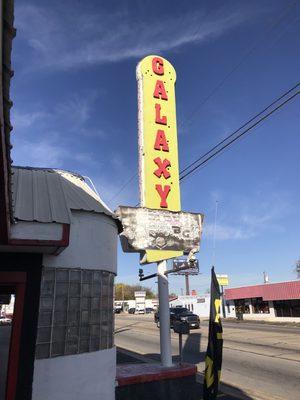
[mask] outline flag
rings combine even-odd
[[[217,398],[219,381],[221,376],[222,356],[223,341],[222,334],[222,326],[220,317],[221,295],[219,285],[214,271],[214,267],[211,268],[211,288],[210,293],[211,297],[208,343],[205,361],[205,370],[203,388],[203,400],[214,400]]]

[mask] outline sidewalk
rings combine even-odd
[[[226,322],[241,324],[245,324],[250,323],[261,325],[266,325],[286,327],[300,327],[300,322],[283,321],[269,320],[249,319],[238,320],[237,318],[229,317],[225,318],[222,318],[222,323],[224,323],[226,327]],[[203,321],[205,321],[209,322],[209,319],[204,318]]]
[[[117,364],[133,364],[150,363],[154,363],[158,364],[156,360],[147,358],[143,356],[127,350],[119,348],[117,348]],[[218,396],[218,399],[227,400],[255,400],[255,397],[250,397],[239,389],[229,386],[230,385],[221,384],[222,392],[221,390]],[[203,375],[198,373],[197,372],[196,378],[196,382],[191,389],[195,393],[199,393],[199,400],[203,399],[202,398],[202,387]]]

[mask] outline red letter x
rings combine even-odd
[[[167,180],[170,176],[170,172],[166,169],[171,166],[171,164],[169,160],[165,159],[162,161],[160,157],[155,158],[157,159],[152,160],[157,164],[158,168],[154,173],[158,178],[160,178],[162,174]]]

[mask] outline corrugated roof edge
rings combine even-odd
[[[114,219],[117,225],[119,233],[120,231],[121,233],[122,228],[121,224],[115,213],[111,210],[95,191],[88,183],[86,179],[80,174],[69,170],[65,170],[53,168],[41,167],[19,166],[14,166],[13,164],[12,169],[16,169],[31,170],[47,171],[51,173],[59,173],[63,178],[66,173],[73,176],[78,179],[79,179],[84,182],[93,193],[95,195],[96,199],[102,206],[108,212],[104,212],[104,214],[108,215]]]
[[[297,282],[300,280],[298,279],[295,278],[295,279],[287,281],[272,282],[264,283],[260,283],[251,285],[247,285],[232,287],[226,289],[224,290],[231,289],[249,288],[260,286],[264,286],[280,284],[290,283]]]

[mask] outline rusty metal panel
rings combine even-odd
[[[70,224],[71,220],[71,215],[70,210],[78,210],[89,211],[97,213],[103,213],[109,216],[113,216],[113,214],[106,206],[94,191],[89,187],[81,176],[65,171],[50,169],[22,167],[13,167],[12,185],[13,191],[14,217],[16,220],[27,221],[35,221],[44,223],[53,222]]]
[[[174,212],[166,210],[158,210],[143,208],[124,207],[120,206],[117,211],[117,216],[121,221],[123,228],[121,235],[121,240],[123,251],[127,252],[134,251],[144,251],[149,249],[156,250],[168,250],[183,251],[186,255],[192,251],[195,252],[199,250],[202,229],[203,215],[183,212]]]

